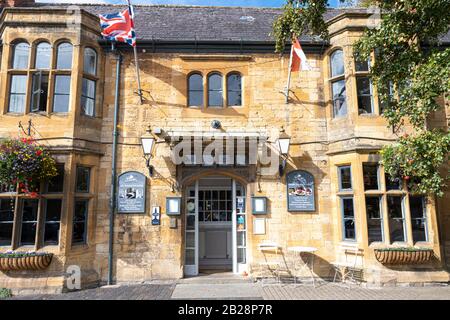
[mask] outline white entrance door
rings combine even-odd
[[[186,195],[185,216],[186,221],[185,222],[185,257],[184,274],[187,276],[194,276],[198,275],[198,260],[199,256],[198,253],[199,249],[198,238],[198,193],[199,183],[197,179],[193,188],[189,188]]]
[[[196,276],[199,272],[199,183],[198,179],[193,186],[189,187],[185,196],[186,201],[185,210],[185,257],[184,272],[185,276]],[[246,270],[247,253],[246,246],[247,222],[245,206],[245,191],[242,185],[232,180],[232,222],[232,269],[234,273],[240,273]],[[204,250],[214,248],[221,248],[219,243],[206,247]],[[209,257],[214,257],[215,252],[207,252]],[[207,220],[202,213],[202,221]],[[219,237],[222,239],[226,239],[226,237]],[[228,245],[223,243],[225,247]]]

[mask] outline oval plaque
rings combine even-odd
[[[288,173],[286,177],[287,190],[288,212],[302,212],[315,211],[315,200],[314,179],[313,175],[306,171],[301,170],[297,170]]]
[[[118,179],[118,192],[117,203],[118,201],[117,212],[120,213],[145,213],[146,184],[146,179],[145,175],[135,171],[129,171],[120,175]]]

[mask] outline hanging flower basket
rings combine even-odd
[[[25,138],[21,139],[7,139],[0,142],[0,185],[6,186],[6,188],[12,191],[18,187],[17,192],[27,194],[36,197],[39,190],[39,183],[44,180],[51,178],[57,175],[57,170],[55,161],[42,146],[37,145],[35,140],[31,138]]]
[[[0,270],[3,271],[26,270],[41,270],[45,269],[50,265],[53,255],[52,253],[40,252],[7,252],[5,253],[0,253]]]
[[[418,264],[425,263],[431,260],[433,256],[433,250],[425,248],[388,248],[384,249],[374,249],[375,256],[378,261],[383,264]]]

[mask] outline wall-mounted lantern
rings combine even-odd
[[[151,164],[150,166],[150,161],[152,157],[155,146],[155,142],[156,140],[154,136],[152,134],[150,127],[148,127],[147,131],[146,129],[146,134],[141,137],[141,143],[145,160],[146,160],[146,167],[148,168],[150,177],[152,177],[153,176],[154,168]]]
[[[166,197],[166,214],[169,215],[180,215],[181,213],[181,197]]]
[[[283,127],[281,127],[280,132],[280,134],[277,140],[278,148],[279,151],[283,158],[281,163],[279,166],[279,172],[281,178],[284,174],[286,166],[288,154],[289,154],[291,136],[287,135]]]

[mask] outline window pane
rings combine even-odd
[[[26,87],[27,75],[12,75],[11,78],[10,96],[9,103],[8,111],[11,112],[23,113],[25,110],[25,103]]]
[[[357,55],[355,57],[355,68],[356,72],[368,72],[369,70],[370,59],[364,60],[359,59]]]
[[[343,214],[344,218],[353,218],[354,216],[353,203],[353,199],[351,198],[344,198],[343,201]]]
[[[331,76],[333,77],[344,74],[344,68],[343,55],[343,51],[341,50],[336,50],[331,56]]]
[[[90,168],[84,167],[77,167],[76,184],[76,192],[89,192],[90,174]]]
[[[75,209],[73,221],[72,239],[72,243],[86,243],[86,225],[88,210],[88,200],[79,200],[75,202]]]
[[[342,207],[342,211],[344,232],[344,239],[355,239],[355,232],[354,215],[353,198],[343,198],[341,203]]]
[[[96,52],[92,49],[90,48],[86,48],[84,51],[84,72],[90,74],[95,75],[96,73],[96,64],[97,56]]]
[[[189,91],[189,106],[196,106],[200,107],[203,106],[203,92],[201,91]]]
[[[413,238],[413,242],[423,241],[427,241],[426,215],[425,205],[424,198],[420,196],[409,196],[409,202],[411,218]]]
[[[57,53],[57,69],[71,69],[72,65],[72,56],[73,48],[71,44],[69,43],[63,43],[58,46]]]
[[[15,45],[14,48],[13,65],[13,69],[27,69],[28,67],[29,55],[30,48],[29,44],[23,42]]]
[[[369,244],[373,242],[379,242],[383,241],[382,220],[381,210],[380,205],[380,197],[366,197],[366,212],[367,216],[368,236]]]
[[[62,192],[63,192],[64,178],[64,164],[57,164],[56,166],[58,174],[58,175],[50,179],[47,183],[47,192],[55,193]]]
[[[211,106],[216,106],[221,107],[223,104],[222,82],[222,76],[218,74],[213,74],[208,77],[208,105]]]
[[[334,117],[344,116],[347,114],[346,93],[345,80],[341,80],[332,83],[333,106],[333,113]]]
[[[350,190],[352,189],[351,176],[351,168],[350,166],[346,166],[344,167],[339,167],[340,185],[340,190]]]
[[[379,189],[378,178],[378,165],[374,164],[363,164],[363,172],[364,186],[364,190],[377,190]]]
[[[373,113],[373,112],[372,89],[370,79],[366,77],[357,77],[357,83],[358,105],[358,114],[369,114]]]
[[[189,77],[189,90],[203,90],[203,79],[201,75],[199,74],[194,74]]]
[[[12,242],[12,236],[14,216],[14,199],[8,199],[4,198],[0,200],[0,246],[10,246]]]
[[[397,242],[397,241],[401,242],[405,241],[404,226],[404,218],[402,206],[402,197],[398,196],[387,196],[388,210],[389,222],[390,236],[391,242]]]
[[[214,107],[222,107],[223,103],[222,92],[214,91],[210,91],[208,100],[209,102],[209,106]]]
[[[386,191],[387,190],[400,190],[401,188],[401,180],[398,178],[392,178],[387,174],[385,174]]]
[[[242,105],[242,97],[241,76],[238,74],[233,74],[228,76],[227,81],[227,91],[228,89],[227,96],[227,102],[229,106],[238,106]]]
[[[34,245],[35,243],[37,222],[38,204],[39,204],[38,200],[32,199],[27,199],[22,201],[22,221],[21,236],[20,245]]]
[[[44,235],[44,243],[46,244],[57,245],[59,242],[60,216],[61,218],[62,200],[60,199],[52,199],[46,201],[46,211]]]
[[[51,222],[51,221],[55,222],[59,222],[60,220],[62,204],[62,200],[60,199],[47,199],[46,202],[46,219],[45,217],[46,222]]]
[[[53,106],[53,112],[68,112],[69,108],[70,96],[70,88],[71,76],[65,75],[55,75],[55,88]]]
[[[32,93],[31,106],[30,108],[32,112],[45,111],[47,106],[48,84],[48,76],[40,73],[33,74]]]
[[[85,114],[90,116],[94,116],[95,112],[95,92],[96,82],[92,80],[84,78],[83,77],[82,86],[82,92],[81,103],[82,109]]]
[[[48,43],[42,42],[44,43],[39,43],[36,48],[36,59],[35,68],[38,69],[49,69],[50,67],[50,61],[51,53],[52,49],[50,44]]]

